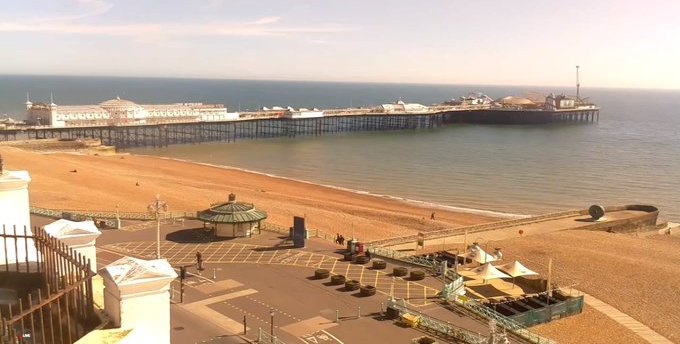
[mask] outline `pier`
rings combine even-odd
[[[559,122],[594,122],[599,120],[599,108],[593,108],[550,111],[510,109],[496,109],[485,106],[468,107],[437,107],[426,113],[377,113],[358,109],[344,110],[330,110],[323,117],[311,118],[286,118],[267,116],[260,114],[247,114],[238,120],[166,123],[130,125],[55,127],[39,126],[0,130],[0,141],[48,139],[65,139],[70,140],[91,138],[100,140],[103,145],[115,146],[119,148],[142,147],[165,147],[172,144],[180,144],[214,142],[235,142],[239,140],[281,137],[314,136],[332,133],[430,129],[449,124],[465,123],[472,124],[541,124]]]

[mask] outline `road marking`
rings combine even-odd
[[[270,259],[268,263],[269,264],[271,264],[273,260],[276,255],[277,251],[273,251],[272,257]]]
[[[234,262],[235,260],[238,256],[244,249],[245,247],[242,246],[238,252],[239,253],[236,253],[230,261],[230,262]]]
[[[248,262],[250,258],[250,257],[254,251],[252,248],[251,248],[247,256],[244,260],[244,262]]]
[[[364,271],[366,270],[366,269],[362,267],[361,270],[359,281],[360,284],[362,284]]]
[[[338,261],[337,258],[333,263],[332,270],[331,268],[331,273],[334,273],[336,266],[336,265]]]
[[[331,334],[325,330],[320,331],[323,332],[335,340],[340,344],[344,344],[344,342],[343,342],[336,337]]]

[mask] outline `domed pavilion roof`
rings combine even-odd
[[[115,99],[108,100],[103,102],[99,104],[99,106],[105,109],[114,109],[118,110],[125,109],[135,109],[140,107],[139,105],[131,101],[123,99],[118,98],[117,96]]]
[[[525,98],[509,96],[508,96],[496,101],[502,104],[511,105],[528,105],[535,104],[534,102],[529,99]]]
[[[256,222],[267,218],[267,213],[263,211],[256,209],[253,204],[241,202],[236,202],[236,197],[233,193],[229,195],[229,201],[225,203],[221,203],[213,206],[208,209],[199,212],[197,218],[203,221],[214,223],[233,223]]]

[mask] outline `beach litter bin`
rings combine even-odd
[[[401,322],[407,326],[413,328],[417,327],[420,321],[420,316],[408,313],[406,313],[401,316]]]

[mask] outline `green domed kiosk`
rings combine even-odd
[[[201,211],[197,214],[197,218],[204,222],[204,226],[208,227],[208,223],[214,230],[217,237],[250,237],[256,230],[259,235],[260,231],[261,221],[267,218],[267,212],[256,209],[252,203],[236,202],[236,195],[232,193],[228,197],[228,202],[217,204],[205,210]]]

